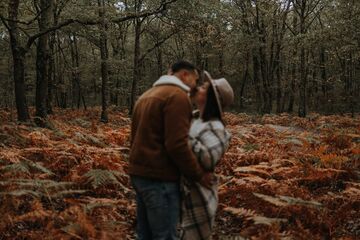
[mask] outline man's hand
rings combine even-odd
[[[202,186],[208,189],[210,189],[212,185],[216,182],[216,175],[215,177],[214,173],[208,172],[206,173],[202,176],[202,177],[199,182]]]

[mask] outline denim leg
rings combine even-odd
[[[145,203],[147,207],[148,220],[152,230],[152,234],[153,240],[174,240],[178,239],[177,226],[179,221],[180,209],[180,200],[179,185],[176,183],[171,183],[163,182],[159,193],[156,197],[150,193],[147,193],[144,195]]]
[[[138,195],[137,200],[138,207],[136,208],[142,213],[138,214],[138,237],[141,239],[149,239],[147,238],[140,238],[140,236],[146,236],[147,231],[149,226],[151,234],[151,239],[156,240],[174,240],[178,239],[177,226],[179,220],[180,210],[180,199],[179,184],[176,182],[165,182],[136,177],[132,176],[132,181]],[[143,213],[143,206],[145,206],[146,214]],[[147,216],[147,221],[142,217]]]
[[[143,201],[142,197],[137,192],[136,196],[137,210],[137,225],[136,227],[137,239],[142,240],[151,240],[152,238],[151,233],[150,226],[147,219],[147,213],[145,204]]]

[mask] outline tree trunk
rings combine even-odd
[[[96,68],[94,72],[94,70],[91,71],[92,75],[91,80],[92,78],[93,92],[93,98],[96,104],[97,104],[98,100],[98,91],[99,93],[97,82],[97,77],[95,73],[97,71]],[[97,65],[97,57],[95,53],[95,49],[92,47],[93,64],[96,65]]]
[[[140,67],[141,67],[140,60],[140,43],[141,31],[142,23],[141,19],[137,18],[135,20],[135,32],[134,53],[134,59],[133,78],[131,91],[130,106],[130,112],[128,113],[132,114],[134,105],[136,100],[137,91],[137,87],[138,81],[140,81],[141,76],[141,72]],[[138,0],[137,2],[136,0],[135,12],[140,11],[142,4],[142,0]]]
[[[270,81],[272,81],[272,76],[270,76],[271,72],[269,72],[269,61],[268,61],[265,47],[267,43],[266,38],[266,27],[264,21],[263,16],[260,11],[257,1],[255,5],[256,9],[256,25],[259,37],[258,58],[261,76],[262,84],[262,94],[263,98],[261,110],[261,114],[267,113],[271,113],[272,107],[272,93],[270,87]],[[270,52],[273,56],[273,43]]]
[[[223,48],[218,54],[219,65],[217,66],[219,66],[219,70],[218,70],[220,75],[223,76],[225,74],[224,67],[224,53]]]
[[[261,46],[259,50],[260,56],[260,64],[261,76],[263,84],[263,92],[262,90],[263,98],[263,103],[261,111],[262,114],[270,114],[272,109],[272,93],[270,89],[270,84],[269,82],[270,78],[268,70],[267,72],[268,66],[268,64],[266,60],[266,53],[265,55],[264,50]]]
[[[44,128],[46,124],[47,112],[48,83],[49,73],[49,34],[46,34],[39,37],[37,45],[36,70],[36,100],[35,98],[36,116],[35,121],[37,125]],[[38,19],[39,31],[40,32],[45,30],[49,27],[50,15],[52,11],[51,6],[52,5],[51,1],[45,0],[40,0],[40,18]]]
[[[57,39],[57,43],[58,47],[57,51],[61,53],[62,58],[61,59],[60,54],[57,54],[57,59],[58,69],[61,65],[61,69],[59,69],[58,73],[58,86],[59,84],[58,91],[60,96],[59,97],[59,106],[64,109],[67,108],[68,104],[67,99],[67,89],[64,77],[64,71],[65,73],[64,66],[59,64],[61,63],[65,63],[66,61],[65,56],[61,47],[61,42],[59,36]]]
[[[306,117],[307,113],[307,77],[306,60],[304,42],[304,38],[301,39],[300,56],[300,76],[299,97],[299,104],[298,113],[299,117]],[[306,10],[309,8],[307,0],[303,0],[299,3],[301,4],[299,11],[300,29],[300,33],[303,37],[305,35],[307,30],[306,25],[306,19],[308,14]]]
[[[71,43],[72,64],[72,71],[73,91],[73,96],[74,102],[78,108],[76,109],[80,109],[81,103],[82,102],[83,102],[83,106],[86,111],[86,104],[84,99],[84,95],[82,93],[81,83],[80,76],[80,64],[79,57],[78,40],[77,36],[74,33],[73,38],[74,39],[70,39]]]
[[[157,57],[157,65],[158,77],[162,76],[164,71],[163,68],[163,52],[161,47],[157,47],[156,55]]]
[[[353,118],[355,114],[355,103],[353,95],[354,95],[354,90],[353,92],[354,86],[354,69],[353,54],[350,52],[349,54],[347,68],[347,74],[346,74],[348,78],[347,81],[347,92],[346,97],[347,95],[348,108]]]
[[[293,113],[294,109],[295,96],[296,78],[297,67],[296,69],[297,63],[296,65],[295,60],[297,53],[296,48],[294,48],[293,57],[293,62],[291,68],[291,77],[289,89],[289,104],[287,110],[288,113]]]
[[[108,57],[107,36],[107,25],[105,17],[105,0],[98,0],[99,11],[99,15],[100,19],[101,22],[99,26],[100,30],[100,43],[101,65],[102,87],[101,95],[102,97],[102,107],[101,116],[100,118],[101,122],[107,123],[108,121],[108,115],[107,111],[108,103],[107,97],[108,98],[108,73]]]
[[[299,117],[306,117],[307,111],[307,96],[306,92],[307,88],[307,75],[305,67],[305,48],[303,47],[301,47],[300,54],[300,75],[299,102],[299,108],[298,113]]]
[[[320,53],[320,67],[321,75],[322,85],[321,87],[323,95],[326,99],[327,95],[327,79],[326,64],[326,60],[325,49],[326,48],[322,47]]]
[[[257,109],[258,112],[262,112],[261,111],[263,105],[263,101],[261,85],[259,75],[259,70],[260,70],[258,57],[255,52],[254,54],[253,52],[253,80],[255,88],[256,97]]]
[[[47,107],[47,114],[53,114],[53,108],[52,106],[54,90],[54,84],[56,77],[56,72],[57,68],[56,68],[54,55],[55,43],[55,33],[56,32],[52,33],[50,37],[49,50],[49,60],[48,79],[48,88]]]
[[[279,57],[278,60],[278,65],[276,69],[276,113],[282,113],[284,109],[283,110],[282,99],[283,96],[282,91],[281,76],[280,59]]]
[[[24,48],[20,46],[19,39],[19,31],[17,22],[18,18],[19,0],[9,0],[9,4],[8,13],[10,21],[9,20],[9,25],[10,31],[9,29],[11,49],[13,58],[13,69],[15,89],[15,94],[17,113],[19,121],[27,121],[31,119],[29,113],[26,99],[25,76],[25,56],[26,52]]]
[[[58,67],[55,62],[55,53],[56,35],[57,37],[56,31],[54,31],[50,33],[49,42],[49,65],[48,84],[48,88],[47,109],[47,113],[49,114],[53,114],[53,105],[52,107],[53,102],[54,92],[56,77],[56,72]],[[54,2],[52,2],[52,17],[51,22],[52,20],[52,26],[56,26],[58,23],[58,16],[54,7]]]
[[[245,68],[245,72],[243,76],[243,78],[240,89],[240,96],[239,94],[240,102],[240,109],[243,109],[244,107],[243,100],[244,100],[243,96],[245,87],[248,79],[249,77],[249,53],[247,53],[246,58]]]
[[[294,109],[295,97],[295,92],[297,76],[296,77],[297,69],[297,64],[296,60],[298,52],[297,51],[298,43],[299,42],[295,41],[295,45],[293,47],[292,57],[291,76],[290,84],[289,89],[289,104],[287,110],[288,113],[293,113]],[[297,16],[293,16],[293,22],[292,22],[295,33],[295,35],[296,37],[298,33],[297,28],[298,20]]]
[[[275,50],[274,59],[272,65],[272,75],[276,74],[275,75],[276,81],[275,80],[276,88],[276,113],[279,113],[278,114],[283,112],[282,97],[283,99],[282,86],[282,72],[281,59],[280,59],[282,43],[285,30],[284,24],[281,30],[281,31],[282,32],[276,34],[275,42],[276,40],[275,46]]]
[[[286,31],[286,24],[287,18],[291,4],[291,1],[288,1],[286,8],[282,13],[282,18],[281,25],[276,25],[277,27],[276,41],[275,48],[275,57],[273,69],[275,71],[276,77],[276,111],[278,114],[284,112],[284,101],[282,81],[283,69],[283,65],[281,62],[281,52],[284,38]]]
[[[78,84],[76,83],[77,81],[76,77],[77,79],[76,71],[77,73],[77,68],[75,60],[74,40],[76,37],[76,35],[72,33],[69,36],[69,42],[71,58],[71,78],[70,76],[71,82],[71,106],[72,110],[77,104],[78,100],[77,101],[78,95],[78,90],[77,92]],[[65,60],[65,55],[64,58]]]

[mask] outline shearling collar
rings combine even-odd
[[[165,76],[161,76],[153,85],[155,88],[155,86],[164,85],[175,85],[179,87],[185,91],[188,92],[190,92],[190,87],[189,87],[183,83],[180,79],[175,76],[171,75],[163,75]]]

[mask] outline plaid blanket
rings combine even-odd
[[[214,223],[215,216],[218,204],[218,184],[216,183],[209,189],[202,187],[199,183],[187,181],[184,177],[182,180],[182,191],[183,195],[182,208],[181,235],[181,239],[187,240],[202,239],[208,239],[211,237],[211,233]],[[193,151],[196,155],[198,160],[204,169],[208,171],[214,171],[217,164],[227,149],[228,147],[231,136],[220,121],[212,121],[204,122],[198,118],[192,124],[190,131],[190,143]]]

